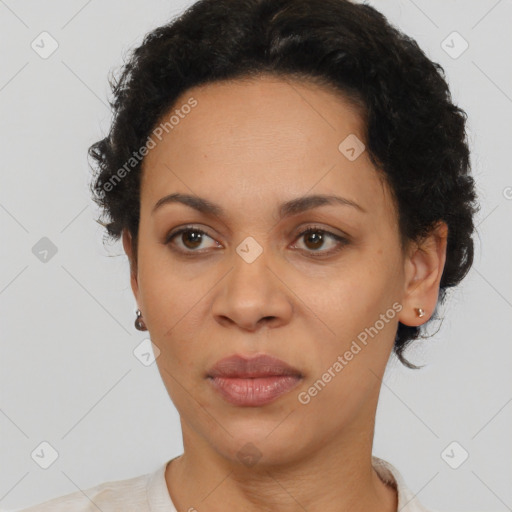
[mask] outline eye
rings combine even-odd
[[[203,252],[195,250],[202,244],[206,237],[212,239],[204,230],[190,226],[186,226],[173,232],[168,235],[165,241],[165,245],[173,243],[174,239],[178,238],[182,245],[182,248],[178,246],[177,251],[188,255],[195,252]]]
[[[339,251],[341,248],[349,243],[348,239],[330,232],[317,226],[311,226],[299,234],[298,239],[305,238],[306,252],[319,253],[320,256],[329,255]],[[326,243],[324,242],[329,239],[333,241],[331,245],[335,247],[331,249],[320,251],[318,250]],[[314,257],[319,257],[315,254],[310,254]]]
[[[328,256],[336,252],[349,243],[348,239],[330,232],[317,226],[310,226],[299,234],[297,239],[305,238],[305,243],[306,249],[300,249],[309,252],[312,257]],[[187,256],[193,256],[197,253],[205,252],[208,248],[203,247],[204,250],[198,250],[206,239],[207,237],[214,242],[213,247],[220,247],[220,244],[212,239],[206,232],[201,229],[191,226],[185,226],[169,234],[164,241],[166,245],[175,245],[174,250]],[[325,244],[326,240],[331,240],[332,249],[327,250],[320,250]],[[175,238],[181,245],[174,242]]]

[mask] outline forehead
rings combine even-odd
[[[307,153],[324,143],[324,150],[334,142],[336,151],[339,137],[353,133],[363,139],[364,126],[358,109],[340,94],[330,89],[306,82],[267,76],[259,78],[217,82],[190,89],[178,97],[170,113],[183,109],[192,97],[197,104],[189,113],[182,116],[169,132],[162,135],[169,146],[185,144],[194,148],[208,148],[208,156],[217,157],[216,147],[224,160],[230,156],[223,151],[225,147],[248,149],[250,145],[256,150],[261,146],[265,146],[265,154],[272,158],[276,152],[292,149],[297,153]],[[170,117],[165,115],[163,121]]]
[[[269,77],[219,82],[188,89],[175,103],[172,109],[162,118],[164,123],[174,112],[175,118],[171,129],[164,130],[155,147],[149,151],[143,162],[142,209],[149,209],[165,193],[180,192],[197,194],[218,203],[225,202],[229,193],[234,208],[250,208],[255,203],[264,204],[268,198],[271,203],[307,194],[308,192],[327,193],[339,192],[362,205],[384,201],[382,184],[365,151],[352,162],[340,150],[340,144],[351,136],[364,142],[364,125],[359,110],[338,93],[330,89],[306,82]],[[192,101],[196,103],[193,108],[182,108]]]

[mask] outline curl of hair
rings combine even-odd
[[[334,88],[359,109],[366,129],[365,143],[370,159],[389,185],[397,209],[402,248],[407,240],[420,240],[440,221],[445,221],[449,229],[445,267],[441,278],[438,305],[444,302],[447,289],[458,284],[468,272],[473,262],[473,216],[478,210],[474,181],[469,173],[470,157],[465,128],[466,113],[453,104],[442,66],[429,60],[414,40],[401,32],[373,7],[344,0],[199,0],[168,23],[146,34],[140,46],[132,50],[118,77],[111,77],[113,119],[108,136],[90,146],[88,155],[93,159],[94,179],[90,186],[94,201],[101,207],[104,218],[98,220],[111,240],[118,240],[124,228],[132,234],[135,258],[140,211],[141,161],[108,191],[107,183],[146,142],[153,129],[189,88],[222,80],[252,78],[267,73],[285,79],[305,80]],[[405,347],[420,336],[420,328],[399,323],[393,351],[405,366],[416,368],[403,357]]]

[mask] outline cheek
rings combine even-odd
[[[208,327],[212,325],[207,320],[208,310],[207,296],[216,281],[212,275],[198,276],[194,279],[187,278],[164,266],[155,266],[148,257],[141,265],[139,277],[142,284],[140,288],[146,319],[151,332],[151,338],[160,351],[157,363],[161,370],[162,375],[175,392],[179,394],[171,375],[182,381],[193,381],[199,369],[205,367],[201,363],[201,357],[205,352],[203,343],[209,339]]]
[[[145,308],[145,317],[152,329],[152,335],[160,337],[170,330],[187,311],[191,309],[198,292],[197,283],[180,274],[179,269],[174,268],[168,249],[155,241],[146,241],[140,246],[139,259],[138,278],[141,301]]]
[[[303,274],[295,281],[293,290],[300,299],[330,327],[331,333],[339,337],[346,337],[354,334],[353,329],[366,325],[376,315],[385,311],[380,311],[393,295],[390,285],[393,279],[383,261],[366,261],[364,254],[359,252],[350,260],[330,270],[328,274],[312,278]]]
[[[320,329],[325,333],[321,336],[312,336],[321,367],[326,369],[332,366],[338,356],[342,356],[347,352],[347,358],[351,358],[349,364],[354,372],[364,372],[368,375],[368,368],[374,368],[375,373],[380,373],[381,366],[386,364],[393,345],[398,321],[398,314],[401,307],[398,301],[399,274],[395,271],[396,267],[389,259],[385,261],[383,252],[380,257],[366,260],[361,256],[348,272],[341,272],[334,278],[327,281],[320,287],[310,288],[307,303],[322,322],[314,322],[317,333]]]

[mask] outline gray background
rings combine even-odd
[[[166,393],[155,364],[145,367],[132,352],[146,336],[133,328],[135,302],[129,286],[128,265],[121,245],[103,248],[101,227],[94,222],[97,212],[88,194],[89,169],[86,157],[87,147],[105,134],[111,118],[107,103],[109,69],[121,65],[126,51],[141,42],[143,35],[192,3],[174,0],[74,0],[32,1],[0,0],[0,75],[1,163],[0,214],[1,230],[0,305],[1,339],[0,352],[0,508],[13,510],[107,481],[127,478],[149,472],[182,450],[178,415]],[[455,102],[468,112],[473,171],[483,207],[478,216],[475,265],[461,286],[449,296],[442,325],[433,338],[408,350],[410,360],[428,365],[420,371],[407,370],[392,359],[385,377],[377,417],[374,454],[395,464],[424,505],[440,510],[493,512],[512,510],[512,372],[512,291],[511,252],[512,175],[509,160],[512,120],[511,1],[382,0],[370,2],[406,33],[414,37],[430,58],[444,66]],[[42,469],[30,455],[45,440],[60,454],[48,469]],[[30,45],[46,30],[60,45],[53,54],[44,60]],[[441,45],[454,30],[470,44],[468,49],[455,59]],[[58,251],[41,262],[41,248],[48,244],[47,237]],[[461,40],[448,38],[451,53],[461,50]],[[464,449],[470,456],[457,470],[447,465],[461,460]],[[443,450],[455,440],[456,449]]]

